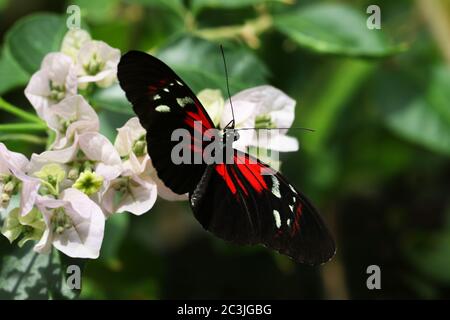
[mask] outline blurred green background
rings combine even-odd
[[[297,100],[295,125],[313,128],[315,133],[290,130],[300,141],[301,151],[282,155],[282,171],[315,202],[330,226],[337,242],[337,256],[321,268],[303,266],[261,247],[239,247],[227,244],[202,230],[185,203],[169,202],[159,199],[150,212],[140,217],[122,214],[108,220],[100,259],[84,264],[82,299],[110,298],[117,299],[209,298],[341,299],[450,298],[450,0],[355,1],[259,0],[104,0],[50,1],[0,0],[0,97],[15,105],[32,110],[22,92],[46,53],[58,50],[64,31],[67,5],[80,5],[83,25],[95,39],[102,40],[124,52],[131,49],[145,50],[156,54],[174,68],[196,92],[206,88],[221,88],[224,94],[225,79],[218,43],[225,45],[232,93],[260,84],[269,83],[281,89]],[[115,86],[95,93],[90,102],[101,108],[101,131],[113,141],[116,129],[132,116],[119,88]],[[6,125],[18,120],[0,109],[0,138],[10,149],[29,155],[45,150],[46,132],[11,132]],[[366,8],[372,3],[381,7],[381,30],[368,30]],[[367,267],[374,264],[381,267],[381,290],[367,290]],[[15,248],[0,236],[0,274]]]

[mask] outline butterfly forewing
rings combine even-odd
[[[147,131],[148,152],[159,177],[167,187],[176,193],[181,194],[192,191],[197,184],[207,165],[200,163],[196,164],[174,164],[172,157],[172,149],[181,141],[180,137],[172,139],[172,135],[175,130],[186,129],[190,134],[189,148],[192,152],[190,163],[194,163],[194,157],[201,156],[202,150],[211,142],[201,139],[202,135],[209,129],[214,128],[214,124],[197,98],[186,84],[165,64],[157,58],[139,51],[130,51],[122,57],[118,67],[118,77],[121,85],[139,118],[142,125]],[[194,130],[200,131],[195,135]]]

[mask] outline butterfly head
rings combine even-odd
[[[240,137],[238,131],[234,129],[229,129],[225,128],[224,131],[223,138],[224,144],[228,141],[237,141]]]

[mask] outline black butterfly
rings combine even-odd
[[[147,131],[148,152],[159,177],[167,187],[177,194],[189,193],[190,204],[195,216],[204,228],[219,237],[237,244],[263,244],[293,258],[298,262],[314,265],[328,261],[335,254],[335,244],[323,221],[310,201],[281,175],[267,165],[247,154],[233,149],[233,163],[205,164],[174,164],[171,160],[171,151],[178,141],[171,141],[171,134],[175,129],[184,128],[194,136],[194,129],[203,131],[215,128],[214,124],[193,92],[173,70],[157,58],[139,51],[130,51],[121,58],[118,68],[118,79],[142,125]],[[230,123],[223,138],[226,140],[230,132],[235,134],[234,123]],[[203,152],[194,146],[195,141],[191,140],[193,152]],[[194,121],[201,121],[201,128],[194,128]],[[201,141],[203,148],[207,147],[211,142]],[[262,174],[262,170],[271,171],[271,175]]]

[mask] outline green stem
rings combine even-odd
[[[45,124],[41,122],[42,123],[22,123],[4,124],[0,124],[0,132],[9,132],[28,131],[46,131],[47,129],[46,125]]]
[[[46,139],[44,138],[28,134],[4,134],[0,135],[0,141],[22,141],[38,145],[45,145],[46,143]]]
[[[235,25],[212,28],[199,29],[194,31],[194,34],[208,40],[216,40],[225,39],[242,38],[249,46],[254,47],[259,47],[259,41],[258,36],[262,33],[268,30],[273,26],[273,22],[272,17],[268,14],[263,14],[258,17],[254,19],[248,20],[242,25]]]
[[[36,123],[42,124],[43,122],[40,118],[33,114],[29,112],[23,110],[9,103],[2,98],[0,96],[0,109],[15,115],[18,117],[31,122]]]

